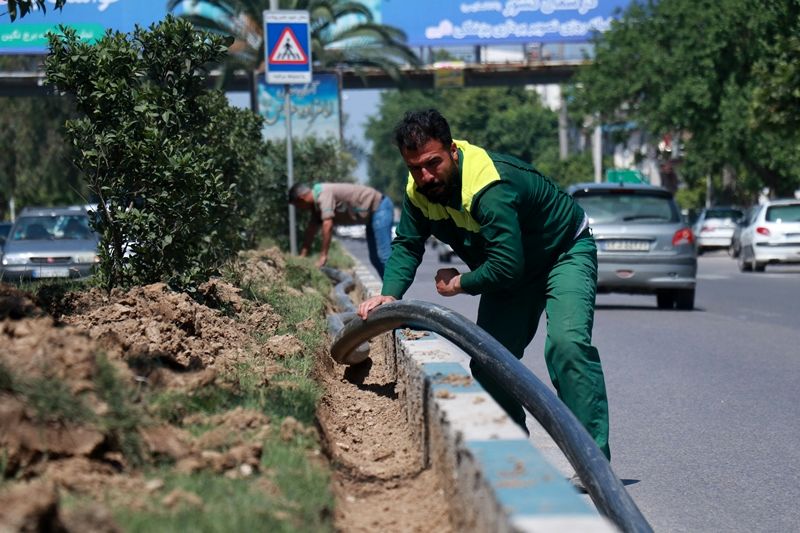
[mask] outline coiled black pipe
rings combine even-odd
[[[355,286],[354,280],[350,275],[336,269],[323,266],[321,269],[328,277],[338,282],[334,288],[334,298],[340,310],[344,310],[343,312],[332,314],[327,317],[329,333],[334,337],[343,328],[345,324],[357,317],[356,313],[356,309],[347,293]],[[368,358],[370,351],[370,347],[368,342],[364,342],[348,353],[344,359],[339,363],[351,365],[361,363]]]
[[[352,312],[357,312],[347,292],[353,289],[355,284],[352,277],[348,274],[333,268],[323,266],[320,270],[330,278],[338,282],[334,288],[334,294],[337,305],[341,311]]]
[[[573,466],[599,511],[625,532],[652,532],[651,527],[611,468],[609,463],[588,433],[567,407],[531,372],[492,336],[461,315],[447,308],[427,302],[408,300],[385,304],[373,310],[366,320],[354,319],[345,325],[334,338],[330,353],[335,361],[344,363],[356,348],[369,339],[387,331],[403,327],[408,327],[432,331],[450,340],[480,364],[494,380],[505,384],[507,391],[534,416],[555,441]]]

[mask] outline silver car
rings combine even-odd
[[[27,280],[45,278],[76,278],[88,276],[98,261],[97,249],[99,240],[97,234],[89,227],[89,214],[84,206],[54,208],[25,208],[13,225],[0,255],[0,280]]]
[[[800,263],[800,200],[790,199],[770,201],[763,205],[757,207],[747,226],[741,230],[740,241],[741,250],[738,259],[739,269],[743,272],[763,272],[768,264],[791,263]]]
[[[571,186],[568,191],[584,209],[588,216],[598,248],[598,293],[613,292],[655,294],[658,308],[689,310],[694,308],[697,262],[694,233],[682,220],[680,213],[671,193],[663,188],[640,184],[607,184],[586,183]]]

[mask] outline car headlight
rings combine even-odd
[[[99,256],[95,253],[84,253],[82,254],[75,254],[73,257],[73,262],[81,264],[93,264],[99,262]]]
[[[4,266],[19,265],[26,264],[28,261],[27,257],[17,254],[6,254],[2,256],[2,263]]]

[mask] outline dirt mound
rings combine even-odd
[[[239,313],[244,309],[245,303],[244,299],[240,295],[241,289],[219,279],[213,279],[201,284],[198,288],[198,292],[201,296],[204,304],[209,307],[217,309],[230,310],[235,313]]]
[[[256,282],[270,284],[285,280],[286,263],[282,253],[278,247],[274,247],[265,249],[240,252],[239,256],[240,262],[239,268],[243,286]]]
[[[108,412],[108,406],[97,391],[98,378],[102,371],[97,355],[99,351],[95,343],[80,329],[73,327],[57,328],[52,319],[48,317],[0,321],[0,369],[6,377],[0,391],[0,446],[5,454],[5,474],[34,475],[42,462],[54,458],[76,456],[88,456],[96,453],[105,443],[106,435],[94,425],[94,421]],[[133,376],[125,365],[106,362],[122,380],[132,380]]]
[[[103,349],[117,357],[130,361],[157,361],[169,368],[183,371],[200,369],[212,365],[218,357],[237,360],[239,347],[250,342],[249,336],[234,320],[223,315],[219,312],[197,303],[185,294],[172,292],[163,282],[133,289],[125,293],[115,293],[95,303],[84,313],[63,317],[64,321],[86,330],[91,338],[96,340]]]
[[[42,316],[44,313],[34,302],[29,295],[8,284],[0,283],[0,321],[7,318],[14,319],[18,319],[35,316]]]
[[[3,476],[42,480],[46,484],[24,485],[12,482],[0,498],[0,530],[71,530],[71,524],[88,524],[84,518],[95,516],[95,531],[118,531],[113,522],[106,522],[102,510],[59,512],[55,487],[97,499],[118,497],[127,504],[132,494],[143,501],[150,490],[122,448],[122,438],[134,438],[145,461],[174,462],[177,471],[185,473],[207,470],[231,477],[247,477],[259,472],[262,444],[270,432],[269,420],[264,414],[240,408],[220,415],[183,420],[184,427],[191,425],[208,429],[197,437],[178,427],[159,423],[143,410],[132,415],[132,421],[107,421],[116,414],[108,403],[109,390],[99,390],[103,381],[123,397],[129,397],[142,388],[188,392],[207,388],[246,356],[254,371],[264,375],[264,384],[278,370],[273,361],[297,352],[297,339],[276,337],[262,347],[251,334],[256,331],[265,336],[274,334],[282,320],[269,305],[244,300],[237,288],[220,280],[211,280],[200,287],[200,297],[207,305],[203,305],[184,294],[172,292],[165,284],[155,284],[126,291],[115,290],[108,294],[96,288],[78,293],[44,287],[35,297],[8,285],[0,285],[0,443]],[[280,277],[284,267],[282,259],[272,252],[251,258],[254,271]],[[185,495],[166,495],[163,505],[180,506],[189,502]],[[13,513],[2,514],[5,500],[11,502]],[[130,424],[125,435],[118,434],[120,422]],[[27,498],[26,493],[38,490],[37,498]],[[108,382],[108,369],[112,369],[114,382]]]
[[[55,487],[52,483],[35,482],[27,484],[18,484],[0,492],[0,531],[51,531],[60,532],[65,530],[58,513],[58,495]]]

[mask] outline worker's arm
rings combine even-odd
[[[422,260],[425,250],[425,242],[431,234],[430,222],[416,206],[405,195],[399,224],[396,229],[396,236],[392,242],[392,252],[385,268],[381,294],[400,299],[414,280],[417,269]]]
[[[327,218],[322,221],[322,240],[320,257],[317,262],[317,266],[321,267],[325,265],[327,261],[329,249],[333,231],[333,218]]]
[[[319,228],[318,223],[312,218],[305,230],[303,244],[299,253],[300,256],[304,257],[308,255],[315,236]]]
[[[385,269],[382,288],[382,294],[363,301],[358,308],[358,314],[364,320],[373,309],[383,304],[391,302],[401,298],[413,281],[425,250],[425,243],[430,234],[430,223],[418,208],[414,206],[406,196],[403,202],[403,209],[396,232],[396,236],[392,243],[392,252]]]

